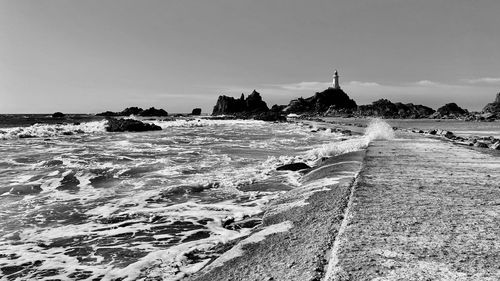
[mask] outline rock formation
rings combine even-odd
[[[56,112],[52,114],[52,118],[64,118],[65,116],[66,115],[61,112]]]
[[[134,115],[146,117],[158,116],[161,117],[168,116],[168,112],[163,109],[157,109],[153,107],[149,108],[150,109],[143,110],[142,108],[136,107],[129,107],[120,112],[114,112],[108,111],[96,114],[98,116],[116,117],[117,116],[127,116]]]
[[[487,104],[483,109],[483,113],[489,113],[494,114],[498,117],[500,118],[500,93],[498,93],[494,102],[490,103]]]
[[[161,130],[161,127],[154,124],[146,123],[137,120],[129,119],[121,119],[109,118],[108,123],[106,127],[106,131],[111,132],[126,132],[124,131],[133,132],[137,132],[148,131]]]
[[[355,101],[349,98],[349,96],[341,89],[329,88],[323,91],[315,93],[314,95],[308,98],[299,98],[291,101],[287,107],[283,110],[287,113],[296,113],[301,114],[305,113],[312,114],[318,114],[323,113],[330,109],[332,111],[347,112],[355,110],[357,106]]]
[[[381,99],[374,102],[370,105],[363,105],[359,106],[356,115],[363,116],[374,116],[388,118],[414,118],[412,119],[426,118],[435,112],[433,109],[426,106],[420,105],[415,105],[411,103],[405,104],[399,102],[393,103],[386,99]]]
[[[212,115],[240,115],[247,116],[253,114],[267,112],[269,109],[258,92],[254,90],[245,100],[244,94],[243,93],[239,99],[237,99],[223,95],[219,97],[215,106],[213,110]]]
[[[194,108],[192,111],[191,115],[196,116],[197,116],[201,115],[202,109],[200,108]]]
[[[460,107],[455,103],[449,103],[441,107],[433,114],[429,117],[432,118],[451,119],[463,117],[464,117],[470,114],[469,113],[466,109],[463,109]]]
[[[150,108],[145,110],[144,110],[138,113],[139,116],[147,117],[158,116],[165,117],[163,116],[168,116],[168,112],[167,112],[163,109],[157,109],[153,107]]]

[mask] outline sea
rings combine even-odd
[[[0,118],[0,247],[0,280],[178,280],[199,270],[215,259],[230,245],[252,233],[252,226],[258,223],[268,203],[281,194],[300,185],[300,172],[276,171],[278,166],[301,161],[313,167],[324,157],[364,149],[369,139],[361,134],[348,134],[339,132],[333,128],[320,128],[300,122],[278,123],[250,120],[215,120],[208,118],[183,118],[172,120],[134,118],[161,126],[162,131],[110,133],[105,130],[106,120],[95,116],[75,115],[60,120],[44,115],[10,115]],[[247,227],[227,227],[228,222],[235,222],[252,219],[253,223]]]
[[[300,161],[314,167],[327,157],[365,149],[372,140],[379,138],[391,138],[393,124],[378,120],[364,122],[367,127],[358,133],[340,132],[336,127],[298,121],[282,123],[276,123],[252,120],[216,120],[205,117],[170,120],[134,118],[161,126],[161,131],[134,133],[130,132],[110,133],[105,130],[107,120],[89,115],[73,115],[59,121],[45,115],[7,115],[0,117],[0,280],[180,280],[202,269],[240,240],[251,235],[269,203],[287,191],[301,186],[299,171],[277,171],[276,167]],[[231,222],[251,222],[239,226]]]

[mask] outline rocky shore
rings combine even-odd
[[[424,130],[418,129],[400,129],[400,130],[408,132],[420,134],[428,136],[434,136],[439,137],[443,139],[448,140],[460,145],[471,146],[479,148],[483,148],[496,150],[500,150],[500,140],[492,136],[487,137],[471,136],[456,136],[453,132],[445,130],[439,129]]]

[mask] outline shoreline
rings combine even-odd
[[[302,185],[291,190],[281,195],[266,206],[261,225],[256,228],[254,233],[248,237],[249,242],[241,241],[233,247],[238,249],[236,256],[232,249],[222,255],[201,271],[189,276],[184,280],[318,280],[323,276],[327,266],[329,254],[343,220],[355,179],[361,169],[365,154],[365,149],[330,157],[301,177]],[[250,238],[267,230],[267,235],[257,240]]]

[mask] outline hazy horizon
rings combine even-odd
[[[189,112],[196,107],[202,108],[204,113],[210,113],[220,94],[238,97],[242,93],[247,95],[256,88],[268,105],[285,104],[297,97],[308,97],[328,87],[335,69],[339,70],[342,89],[359,104],[368,104],[383,97],[395,102],[422,104],[436,109],[446,103],[453,102],[472,111],[477,111],[494,100],[500,89],[500,38],[496,29],[500,24],[500,2],[493,0],[468,1],[464,0],[402,1],[398,0],[310,1],[237,1],[225,0],[203,1],[138,1],[124,0],[56,1],[0,0],[0,113],[95,113],[108,110],[118,111],[131,106],[165,108],[169,113]]]

